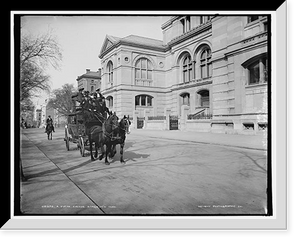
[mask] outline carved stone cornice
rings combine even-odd
[[[172,47],[176,45],[193,37],[205,32],[211,31],[212,25],[211,21],[209,21],[204,24],[198,26],[183,34],[177,37],[176,37],[166,44],[170,47]]]

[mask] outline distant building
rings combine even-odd
[[[159,40],[133,35],[122,38],[107,35],[102,46],[99,57],[102,65],[101,80],[101,91],[107,100],[109,108],[121,116],[128,114],[136,119],[137,117],[174,115],[179,117],[181,124],[179,129],[186,129],[190,119],[201,117],[209,118],[204,121],[199,120],[195,129],[201,130],[201,126],[205,126],[210,131],[240,133],[251,131],[258,132],[266,129],[268,123],[267,118],[268,58],[268,16],[223,16],[174,16],[162,25],[163,40]]]
[[[41,126],[42,118],[42,109],[36,109],[35,112],[35,118],[34,118],[36,125],[35,125],[37,128]]]
[[[53,121],[53,125],[56,127],[62,127],[66,124],[67,120],[67,117],[64,115],[63,115],[60,113],[55,109],[51,107],[50,108],[47,104],[46,109],[46,119],[44,125],[46,124],[46,121],[49,115],[50,115]]]
[[[101,69],[95,72],[96,71],[90,71],[90,69],[86,69],[86,73],[80,76],[79,75],[77,79],[78,85],[77,84],[78,89],[83,88],[84,88],[85,91],[94,92],[99,87],[101,87]]]

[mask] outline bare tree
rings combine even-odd
[[[40,36],[35,37],[29,34],[22,33],[21,38],[20,61],[20,72],[21,94],[21,100],[34,96],[35,96],[35,93],[41,90],[50,91],[50,87],[49,82],[50,77],[45,73],[45,69],[50,65],[56,69],[58,69],[62,58],[61,48],[55,38],[54,38],[49,31],[48,33]]]
[[[41,68],[39,68],[31,63],[26,63],[21,70],[21,82],[20,86],[21,90],[21,101],[22,101],[29,98],[38,96],[37,93],[38,91],[42,90],[46,91],[50,91],[49,78],[49,76],[45,74]]]
[[[72,113],[73,107],[72,95],[76,93],[76,89],[74,88],[73,84],[65,84],[61,87],[63,88],[53,90],[53,93],[55,97],[49,99],[48,106],[53,108],[63,115],[67,116],[68,114]]]

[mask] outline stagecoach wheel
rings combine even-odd
[[[79,148],[81,156],[84,157],[85,155],[85,145],[82,137],[79,137]]]
[[[66,145],[67,151],[69,151],[69,134],[67,128],[65,128],[65,140],[64,138]]]

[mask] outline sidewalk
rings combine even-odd
[[[28,137],[21,132],[21,148],[20,148],[23,170],[26,180],[21,182],[21,212],[28,214],[48,214],[52,212],[54,207],[58,214],[70,213],[75,214],[103,214],[94,204],[61,170],[36,146],[28,138]],[[82,207],[78,207],[79,204]]]
[[[199,143],[216,145],[220,145],[250,149],[261,150],[267,150],[268,142],[267,138],[267,134],[253,135],[231,134],[216,133],[204,132],[197,132],[174,130],[159,130],[137,129],[132,129],[130,134],[142,136],[147,136],[153,138],[162,138],[183,141],[194,142]]]

